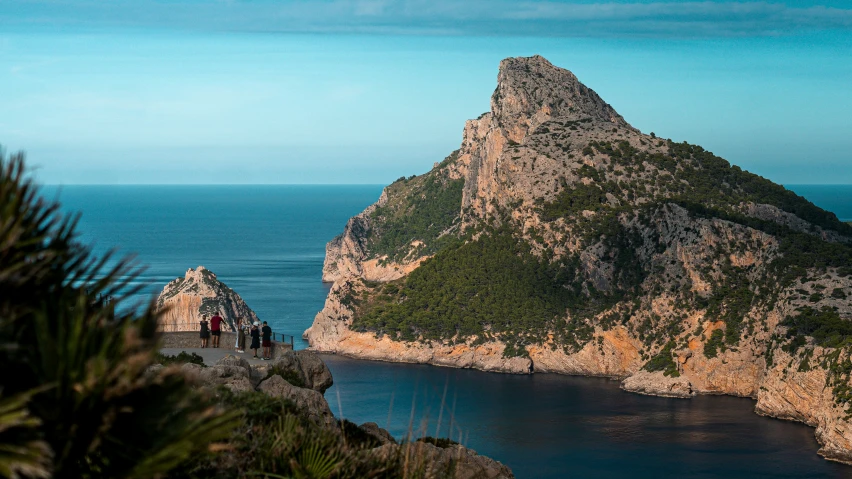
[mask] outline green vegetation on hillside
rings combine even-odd
[[[704,355],[708,358],[715,358],[721,350],[723,353],[727,347],[724,340],[725,334],[722,330],[718,330],[718,329],[713,331],[705,343],[703,350]]]
[[[852,236],[852,227],[838,220],[835,214],[822,209],[802,197],[767,179],[746,171],[707,151],[699,146],[668,141],[668,145],[671,156],[683,167],[683,173],[675,174],[675,178],[687,180],[689,187],[688,195],[691,202],[711,204],[734,205],[736,201],[748,201],[776,206],[783,211],[791,213],[817,226],[838,232],[847,236]],[[697,163],[698,167],[690,168],[682,166],[685,161]],[[720,191],[725,194],[719,196]]]
[[[584,155],[606,154],[611,159],[608,171],[584,164],[574,173],[593,182],[569,185],[562,181],[562,189],[552,201],[541,203],[538,210],[541,219],[551,222],[564,217],[585,247],[612,237],[621,217],[647,218],[669,202],[685,208],[694,216],[726,220],[771,234],[780,240],[779,255],[765,271],[756,275],[747,269],[732,266],[724,253],[719,258],[721,276],[710,280],[713,286],[711,296],[693,298],[694,305],[706,309],[708,316],[725,322],[724,340],[727,345],[737,345],[743,332],[755,326],[743,321],[753,308],[771,308],[776,294],[796,278],[806,275],[807,269],[831,267],[847,270],[852,262],[852,247],[846,244],[828,242],[816,235],[794,230],[776,222],[747,216],[738,209],[741,204],[750,202],[773,205],[823,228],[852,236],[852,228],[827,212],[782,187],[756,175],[744,171],[698,146],[667,142],[667,152],[643,152],[623,141],[614,144],[610,142],[591,142]],[[617,181],[607,177],[606,172],[613,172],[613,164],[628,172],[645,172],[636,177],[618,175]],[[629,260],[615,265],[617,271],[634,266]],[[715,356],[718,348],[713,337],[707,352]],[[639,206],[634,200],[645,197],[646,204]],[[584,211],[592,211],[594,216],[580,215]],[[666,245],[655,245],[659,253]],[[814,293],[812,300],[823,297]]]
[[[671,339],[661,351],[645,364],[644,369],[651,371],[663,371],[665,376],[676,377],[680,376],[672,352],[675,346],[675,342]]]
[[[606,193],[608,192],[605,188],[610,185],[601,186],[594,184],[585,185],[580,183],[571,188],[563,190],[553,202],[543,204],[540,210],[540,214],[543,220],[547,221],[551,221],[578,213],[584,210],[596,212],[603,210],[609,207],[607,200]]]
[[[557,335],[558,344],[576,347],[590,340],[592,329],[585,320],[623,297],[595,291],[586,292],[583,288],[584,283],[576,257],[551,263],[532,254],[529,244],[514,237],[509,230],[487,230],[476,240],[450,245],[425,262],[400,282],[377,286],[378,300],[362,306],[352,325],[355,330],[387,334],[398,340],[413,340],[466,339],[475,335],[480,340],[499,339],[507,344],[506,356],[525,355],[524,345],[543,342],[551,331]]]
[[[788,327],[787,337],[793,339],[787,349],[792,352],[805,344],[805,336],[812,337],[816,344],[826,347],[837,348],[845,345],[852,344],[852,321],[842,319],[838,313],[833,309],[826,307],[816,310],[810,307],[802,307],[797,315],[788,316],[781,324]]]
[[[852,245],[823,241],[818,229],[831,230],[852,239],[852,226],[783,187],[740,168],[698,146],[655,139],[645,152],[625,141],[593,141],[580,150],[595,163],[561,162],[578,181],[570,182],[554,170],[555,196],[537,201],[536,212],[547,225],[524,229],[504,211],[483,223],[501,226],[472,239],[468,230],[465,238],[454,237],[426,243],[434,256],[407,277],[388,285],[368,285],[363,297],[350,298],[356,311],[353,329],[389,335],[398,340],[500,340],[507,344],[506,356],[524,354],[524,345],[550,343],[573,350],[589,341],[594,324],[607,329],[622,323],[657,355],[644,354],[647,369],[676,375],[671,339],[683,332],[682,319],[688,311],[704,310],[708,318],[724,321],[724,328],[714,331],[705,342],[704,355],[712,358],[732,348],[762,327],[760,318],[773,308],[781,291],[813,269],[835,268],[841,276],[852,273]],[[696,271],[710,290],[692,291],[692,280],[677,259],[664,254],[671,245],[663,243],[653,230],[670,227],[657,221],[669,204],[684,207],[693,218],[720,219],[768,233],[778,239],[778,254],[765,268],[732,262],[731,255],[748,243],[734,240],[729,251],[717,245],[714,259]],[[443,181],[427,176],[395,182],[391,189],[396,206],[378,214],[384,222],[370,235],[376,250],[398,259],[413,239],[431,237],[455,224],[462,186],[456,192]],[[791,342],[802,343],[806,334],[825,344],[837,345],[849,322],[839,318],[823,328],[810,328],[811,322],[792,328]],[[583,277],[577,253],[557,253],[552,239],[566,233],[589,253],[602,278]],[[673,299],[681,313],[630,320],[640,308],[640,296],[659,297],[664,293]],[[781,215],[778,222],[750,217],[743,210],[747,203],[768,204],[812,224],[804,231]],[[808,294],[813,303],[827,297],[844,300],[846,293],[841,290]],[[433,212],[421,215],[427,196],[447,199],[434,202]],[[556,131],[553,124],[537,128],[534,135],[549,135]],[[596,315],[613,306],[618,306],[594,321]],[[798,316],[808,322],[813,315],[806,312]],[[696,233],[688,227],[679,235]],[[510,148],[521,148],[510,141]]]
[[[548,221],[586,209],[595,211],[606,205],[605,194],[609,193],[629,205],[634,198],[645,196],[652,200],[668,199],[728,210],[744,202],[750,202],[773,205],[813,224],[852,237],[852,226],[838,220],[834,214],[824,210],[784,187],[740,168],[698,146],[685,143],[675,143],[669,140],[666,145],[668,153],[640,151],[626,141],[612,142],[591,142],[584,154],[591,155],[595,152],[609,156],[612,163],[632,172],[638,168],[644,172],[646,164],[653,166],[661,173],[652,174],[650,186],[647,179],[624,177],[606,180],[598,170],[585,164],[576,172],[581,176],[595,181],[589,185],[577,184],[562,191],[553,202],[542,205],[542,218]]]
[[[397,299],[376,306],[358,317],[352,325],[356,330],[369,330],[403,340],[432,339],[466,338],[474,335],[502,337],[508,333],[523,335],[539,333],[544,327],[552,326],[556,317],[563,315],[571,302],[576,301],[577,293],[571,286],[574,270],[566,265],[549,265],[532,255],[528,246],[504,232],[496,234],[484,234],[478,240],[450,246],[425,262],[405,278],[404,282],[394,295]]]
[[[440,166],[436,169],[420,177],[402,178],[387,187],[388,202],[383,206],[377,207],[371,215],[372,225],[368,237],[368,246],[370,254],[375,257],[387,255],[390,260],[398,261],[406,257],[412,249],[412,243],[416,241],[423,242],[422,246],[416,248],[417,256],[433,254],[454,237],[447,234],[460,216],[464,179],[450,179],[446,170]],[[444,163],[453,159],[452,155]]]

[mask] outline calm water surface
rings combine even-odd
[[[428,366],[373,362],[323,355],[335,378],[335,385],[325,393],[332,410],[355,422],[375,421],[397,437],[404,437],[408,432],[448,435],[452,420],[453,438],[461,437],[463,443],[510,466],[518,478],[659,478],[679,477],[702,478],[726,477],[747,478],[852,478],[852,468],[820,459],[812,428],[799,424],[761,417],[753,413],[754,400],[724,396],[700,396],[688,400],[644,396],[620,391],[618,382],[605,379],[542,374],[517,376]]]
[[[148,268],[138,280],[147,287],[137,299],[141,301],[157,295],[168,281],[184,276],[187,269],[203,265],[239,294],[262,320],[267,320],[276,332],[296,335],[299,349],[307,345],[299,338],[322,306],[329,287],[320,281],[326,243],[342,231],[348,219],[378,199],[383,186],[280,186],[81,186],[45,187],[45,194],[51,198],[58,197],[67,211],[83,212],[80,223],[81,241],[94,245],[100,254],[116,246],[120,253],[133,253]]]
[[[510,466],[519,478],[611,477],[814,477],[831,478],[852,477],[852,468],[821,460],[811,427],[753,415],[754,402],[748,399],[705,396],[687,400],[648,397],[622,392],[614,381],[553,375],[515,376],[425,366],[368,362],[326,355],[336,383],[325,395],[335,413],[359,423],[373,420],[400,438],[410,430],[451,437]],[[382,186],[75,186],[43,190],[50,197],[58,196],[67,211],[82,211],[81,239],[102,252],[112,247],[138,254],[139,261],[149,267],[139,280],[147,286],[139,301],[158,293],[167,282],[184,274],[187,268],[204,265],[240,294],[254,310],[278,332],[300,336],[323,304],[328,288],[320,282],[325,243],[343,230],[346,220],[377,199]],[[852,187],[792,187],[794,191],[847,219],[852,219]]]

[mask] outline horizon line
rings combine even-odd
[[[39,186],[385,186],[392,183],[38,183]]]
[[[394,182],[388,183],[38,183],[39,186],[387,186]],[[790,186],[852,186],[852,183],[788,183],[772,182],[785,187]]]

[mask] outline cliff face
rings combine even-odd
[[[209,318],[218,313],[226,321],[223,330],[235,330],[235,322],[237,318],[254,322],[258,320],[257,316],[237,293],[218,280],[215,274],[201,266],[195,269],[188,269],[184,277],[175,279],[166,285],[157,300],[157,308],[165,310],[160,323],[161,330],[166,332],[179,331],[199,331],[199,324],[204,314]]]
[[[343,234],[328,244],[323,278],[334,283],[325,305],[305,334],[313,349],[381,360],[415,362],[515,373],[541,371],[622,378],[626,391],[686,398],[699,393],[728,394],[756,398],[758,413],[815,425],[823,456],[845,462],[851,462],[852,366],[852,228],[807,201],[696,146],[665,140],[639,132],[569,71],[555,67],[540,57],[506,59],[501,64],[490,112],[466,123],[460,148],[424,175],[399,180],[385,188],[380,200],[348,223]]]

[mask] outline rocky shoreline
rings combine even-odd
[[[832,351],[816,350],[810,371],[801,371],[801,360],[778,350],[773,368],[766,368],[766,362],[759,351],[750,348],[724,351],[715,358],[705,358],[698,354],[700,344],[677,352],[679,377],[666,377],[663,372],[644,371],[639,353],[642,344],[620,328],[596,332],[602,340],[591,342],[573,355],[558,349],[535,347],[529,349],[529,358],[518,357],[504,358],[502,354],[505,346],[498,342],[474,345],[466,343],[456,345],[394,341],[385,336],[378,339],[374,333],[352,331],[349,327],[353,318],[353,310],[340,302],[341,292],[353,287],[354,278],[334,283],[324,306],[304,336],[309,342],[312,351],[370,360],[422,364],[515,374],[527,374],[531,371],[606,378],[621,381],[621,388],[628,392],[663,397],[689,398],[699,394],[747,397],[756,400],[755,413],[764,416],[801,422],[815,428],[815,436],[821,446],[818,453],[827,459],[852,465],[852,427],[843,408],[835,403],[831,388],[826,386],[829,372],[819,366],[820,360]],[[705,321],[697,322],[711,332],[716,324]]]
[[[294,405],[301,415],[319,427],[335,432],[341,432],[341,421],[334,416],[323,394],[333,383],[332,375],[325,363],[311,351],[286,351],[274,361],[254,366],[244,359],[231,355],[226,356],[210,366],[188,363],[179,366],[189,381],[214,392],[222,386],[234,393],[257,391],[272,397],[288,400]],[[463,479],[513,479],[514,475],[508,467],[493,459],[479,455],[474,451],[458,444],[449,444],[443,447],[428,442],[416,441],[398,441],[389,433],[371,421],[357,426],[361,433],[373,438],[378,445],[369,452],[379,458],[397,457],[401,455],[415,455],[426,464],[426,472],[452,470],[452,477]],[[156,364],[148,368],[148,374],[156,374],[165,367],[175,367]]]

